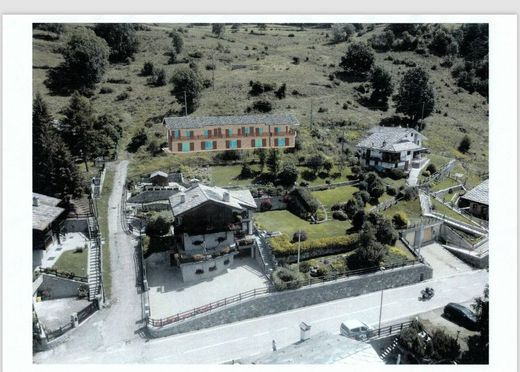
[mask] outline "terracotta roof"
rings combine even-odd
[[[165,117],[163,120],[163,124],[170,129],[183,129],[200,128],[210,126],[239,125],[258,125],[262,124],[273,125],[299,125],[298,120],[291,114],[271,114],[269,115],[247,115],[225,116],[217,116],[197,117],[193,116],[179,117]]]
[[[475,202],[486,205],[489,205],[489,196],[488,198],[489,190],[489,179],[488,179],[466,193],[465,195],[461,196],[461,198],[466,200]]]

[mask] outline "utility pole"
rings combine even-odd
[[[300,256],[301,240],[301,228],[298,233],[298,245],[297,262],[297,267],[299,271],[300,260]]]
[[[380,307],[379,317],[378,328],[378,333],[380,332],[381,324],[382,311],[383,295],[383,287],[381,290]]]
[[[184,95],[185,111],[185,116],[187,116],[187,99],[186,92],[184,89]]]

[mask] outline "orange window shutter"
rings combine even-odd
[[[239,140],[241,139],[237,140],[237,148],[241,148],[241,140]]]
[[[183,144],[179,143],[177,145],[177,149],[180,153],[182,150],[182,145]]]
[[[213,146],[212,147],[213,149],[217,149],[217,141],[213,141]]]
[[[262,140],[262,146],[265,147],[267,146],[267,141],[264,137]]]

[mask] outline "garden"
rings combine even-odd
[[[88,249],[78,248],[79,249],[63,251],[57,261],[53,266],[53,268],[60,272],[65,272],[72,273],[77,276],[87,277],[88,273],[87,260],[88,253]]]

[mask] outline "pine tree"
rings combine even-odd
[[[279,171],[280,167],[280,155],[277,149],[271,149],[267,160],[267,165],[270,172],[274,179],[275,176],[276,177]]]
[[[421,118],[429,116],[433,111],[435,102],[433,89],[429,82],[429,76],[425,70],[420,67],[415,67],[406,72],[401,82],[396,99],[396,112],[406,114],[412,121],[416,122]]]

